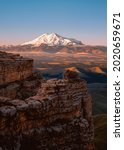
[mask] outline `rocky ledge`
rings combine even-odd
[[[87,90],[87,85],[85,81],[80,79],[77,73],[67,70],[64,72],[63,79],[57,79],[45,80],[33,75],[32,70],[32,61],[28,64],[29,61],[25,60],[19,56],[15,56],[8,54],[3,53],[0,61],[0,68],[2,63],[2,75],[2,79],[3,79],[3,74],[8,74],[7,78],[8,79],[4,80],[0,80],[1,85],[0,86],[0,150],[28,150],[26,149],[35,150],[94,150],[94,132],[92,112],[92,99]],[[9,63],[5,60],[10,57]],[[22,73],[19,77],[16,77],[18,71],[18,75]],[[15,78],[14,78],[10,76],[15,75]],[[9,71],[7,70],[9,65]],[[2,59],[4,57],[4,62]],[[20,65],[24,63],[25,65]],[[18,68],[20,66],[22,67]]]
[[[74,83],[70,83],[68,80],[64,79],[56,80],[58,79],[53,79],[46,82],[47,83],[43,83],[37,94],[37,95],[24,100],[17,99],[13,100],[8,98],[0,97],[0,143],[1,149],[12,150],[25,150],[29,149],[36,150],[92,150],[94,149],[93,143],[94,135],[93,125],[92,110],[92,100],[87,90],[86,81],[78,81]]]
[[[26,77],[30,77],[32,75],[33,67],[33,60],[28,58],[24,58],[22,57],[18,54],[7,53],[5,52],[0,51],[0,85],[6,84],[12,82],[18,81],[28,78]]]

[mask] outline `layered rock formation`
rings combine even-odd
[[[90,95],[88,94],[85,81],[79,81],[75,83],[69,83],[68,80],[63,79],[59,80],[49,80],[45,83],[43,83],[41,88],[36,96],[23,100],[16,99],[14,100],[1,97],[0,100],[0,144],[1,148],[9,150],[14,149],[14,150],[18,149],[20,150],[24,149],[41,150],[72,150],[93,150],[93,132],[92,109],[92,103]]]
[[[18,81],[25,79],[30,76],[32,75],[33,67],[33,61],[32,59],[24,58],[17,54],[18,55],[16,55],[9,53],[1,52],[0,50],[0,85],[6,84],[11,82]]]
[[[53,79],[46,81],[41,82],[41,79],[33,78],[35,80],[32,80],[32,73],[30,78],[22,81],[21,82],[19,93],[17,92],[15,97],[7,97],[4,93],[4,98],[1,93],[0,102],[0,150],[28,150],[26,149],[35,150],[94,150],[94,133],[92,113],[92,100],[88,92],[86,83],[84,80],[80,80],[78,74],[68,71],[64,73],[64,79]],[[24,93],[27,85],[27,93],[31,93],[25,98],[18,95]],[[30,95],[33,91],[33,88],[36,89],[35,94]],[[35,85],[37,79],[39,80],[38,85]],[[17,85],[13,88],[18,89]],[[17,84],[17,81],[11,84]]]
[[[33,73],[31,76],[21,81],[18,81],[10,83],[5,85],[1,85],[0,88],[0,96],[1,96],[13,99],[25,99],[32,96],[36,95],[41,85],[41,83],[45,81],[42,77],[38,77],[37,74]]]

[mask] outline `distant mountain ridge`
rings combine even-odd
[[[37,46],[28,45],[24,45],[10,46],[6,47],[2,46],[0,48],[1,51],[12,52],[36,52],[53,54],[63,55],[68,54],[77,54],[81,56],[82,55],[86,57],[89,55],[96,57],[98,57],[98,56],[102,58],[104,57],[102,56],[106,57],[107,53],[107,47],[103,46],[92,46],[82,45],[78,46],[80,45],[76,45],[70,46],[72,45],[66,46],[49,46],[46,44],[42,44],[42,45],[35,47]]]
[[[28,45],[36,46],[36,47],[41,45],[44,44],[48,45],[49,46],[60,46],[75,45],[82,45],[84,44],[80,41],[75,39],[63,37],[56,33],[52,33],[50,34],[47,33],[43,34],[35,39],[31,41],[26,42],[20,45],[23,45],[21,46]]]
[[[15,45],[7,46],[0,46],[0,50],[3,51],[20,53],[21,52],[31,52],[35,53],[38,52],[44,54],[44,53],[49,57],[47,54],[56,54],[56,57],[62,55],[60,56],[64,56],[63,57],[70,54],[78,54],[73,57],[77,57],[76,56],[79,58],[81,56],[83,56],[83,58],[90,58],[95,60],[101,58],[101,60],[105,59],[106,60],[107,51],[107,47],[105,46],[92,46],[83,44],[82,42],[75,39],[63,37],[55,33],[50,33],[52,34],[45,33],[47,34],[44,34],[31,41],[23,43],[23,44],[18,45],[14,46]],[[94,59],[95,58],[97,59]]]

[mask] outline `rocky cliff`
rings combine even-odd
[[[26,149],[35,150],[94,150],[94,133],[92,113],[92,100],[88,92],[86,83],[84,80],[80,80],[77,74],[67,71],[64,75],[64,79],[53,79],[41,82],[39,87],[37,91],[34,95],[24,99],[18,98],[0,97],[0,150],[28,150]]]
[[[32,75],[33,67],[33,61],[32,59],[24,58],[17,54],[18,55],[16,55],[9,53],[1,52],[0,50],[0,85],[6,84],[11,82],[18,81],[25,79],[30,76]]]

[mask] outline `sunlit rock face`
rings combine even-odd
[[[43,81],[43,78],[38,76],[38,74],[34,73],[33,72],[33,60],[31,59],[26,58],[26,59],[17,54],[16,55],[11,53],[0,52],[0,96],[6,97],[14,99],[25,99],[32,96],[36,95],[40,86]]]
[[[18,55],[16,55],[9,53],[1,52],[0,50],[0,85],[6,84],[11,82],[18,81],[22,80],[32,75],[33,67],[33,61],[32,59],[24,58],[17,54]]]
[[[31,74],[28,78],[10,83],[4,84],[0,87],[3,91],[4,88],[4,96],[0,92],[0,150],[55,150],[94,150],[94,131],[92,113],[92,99],[87,90],[87,85],[85,81],[80,79],[77,73],[73,71],[66,70],[64,73],[64,79],[57,79],[45,80]],[[4,87],[7,88],[6,93]],[[7,93],[8,89],[8,95]]]

